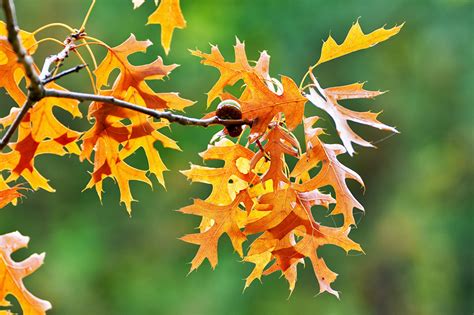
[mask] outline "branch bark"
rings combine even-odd
[[[157,119],[165,119],[172,123],[178,123],[182,125],[190,125],[206,127],[213,125],[231,126],[238,125],[251,125],[253,121],[244,119],[237,120],[225,119],[221,119],[216,116],[206,119],[198,119],[172,113],[168,111],[158,111],[121,100],[111,96],[107,96],[58,90],[54,89],[45,89],[44,94],[45,97],[67,98],[82,101],[92,101],[106,103],[114,105],[142,113]]]
[[[18,58],[18,62],[22,64],[24,68],[26,76],[30,81],[30,84],[28,88],[30,92],[28,98],[36,102],[42,98],[43,90],[43,86],[40,78],[35,69],[33,58],[28,53],[22,44],[19,32],[20,30],[17,21],[15,6],[13,0],[2,0],[2,5],[6,20],[6,26],[8,34],[8,40]]]
[[[43,81],[44,85],[46,85],[46,84],[57,80],[63,77],[73,73],[78,72],[82,69],[86,67],[87,67],[87,65],[81,64],[69,69],[65,70],[54,76],[48,78]]]
[[[1,0],[3,9],[6,17],[6,25],[8,33],[8,40],[18,58],[18,62],[22,64],[25,70],[25,74],[29,81],[27,100],[19,112],[14,121],[9,127],[0,141],[0,152],[7,146],[19,125],[27,113],[37,102],[46,97],[50,97],[74,99],[80,101],[92,101],[106,103],[125,108],[145,114],[157,119],[165,119],[172,123],[177,123],[183,125],[190,125],[206,127],[213,125],[221,125],[225,127],[235,126],[252,125],[252,121],[244,119],[235,120],[233,119],[223,119],[216,116],[205,119],[198,119],[172,113],[168,111],[159,111],[144,107],[108,96],[50,89],[44,87],[45,84],[60,78],[64,76],[78,71],[84,67],[81,65],[63,72],[54,77],[51,77],[51,68],[53,64],[63,61],[68,55],[71,50],[75,49],[74,41],[80,38],[81,34],[71,34],[65,42],[65,46],[63,50],[57,54],[46,58],[41,73],[38,74],[35,67],[33,57],[28,54],[21,41],[14,2],[13,0]]]

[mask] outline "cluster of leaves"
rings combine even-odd
[[[163,172],[167,169],[153,145],[158,141],[165,147],[180,150],[176,142],[157,131],[169,125],[164,121],[154,121],[149,117],[134,111],[99,102],[92,103],[88,110],[88,117],[93,123],[92,127],[84,132],[72,130],[60,122],[52,111],[56,106],[68,112],[74,117],[82,117],[78,101],[60,98],[45,98],[33,107],[19,126],[18,138],[16,143],[9,144],[10,152],[0,154],[0,171],[9,173],[7,178],[0,178],[0,187],[8,188],[9,183],[21,177],[35,190],[41,189],[54,192],[48,181],[35,167],[35,160],[38,156],[46,154],[60,155],[71,154],[78,155],[81,160],[91,161],[94,165],[91,179],[86,188],[95,187],[100,197],[102,193],[102,183],[105,178],[110,177],[117,181],[121,194],[121,199],[130,213],[132,198],[129,185],[130,180],[142,181],[151,185],[145,170],[139,170],[126,163],[125,159],[141,147],[145,151],[148,162],[148,171],[156,177],[160,183],[164,185]],[[93,72],[95,89],[99,95],[110,96],[149,108],[161,110],[169,109],[182,110],[194,102],[182,98],[176,93],[159,93],[152,90],[146,81],[153,80],[161,80],[170,74],[177,65],[165,65],[160,57],[150,64],[136,66],[127,61],[130,55],[139,52],[145,52],[151,41],[138,41],[132,34],[124,43],[116,47],[110,47],[101,42],[96,42],[109,51],[104,59]],[[22,106],[26,99],[26,94],[18,87],[25,75],[6,39],[5,24],[0,21],[0,47],[5,59],[4,64],[0,63],[0,71],[3,79],[0,84],[11,96],[18,106]],[[34,34],[21,31],[24,47],[32,47],[28,52],[33,55],[38,44]],[[14,106],[8,116],[0,119],[0,125],[7,127],[12,124],[20,108]],[[110,75],[117,68],[120,72],[111,89],[107,88]],[[45,86],[63,89],[57,83],[51,82]],[[82,148],[78,145],[82,141]]]
[[[328,244],[337,246],[347,251],[362,251],[361,247],[347,236],[355,223],[353,212],[355,208],[363,210],[362,206],[353,196],[345,180],[352,179],[364,185],[359,175],[338,161],[337,156],[345,153],[354,154],[353,143],[365,146],[373,146],[370,142],[363,139],[350,128],[348,120],[380,129],[396,132],[394,128],[379,122],[375,113],[351,111],[337,103],[341,100],[378,97],[382,92],[365,90],[361,83],[322,89],[312,72],[318,65],[358,50],[368,48],[398,33],[401,26],[388,29],[381,28],[367,35],[363,33],[357,21],[350,30],[344,42],[338,45],[331,36],[324,42],[320,59],[309,71],[312,81],[306,93],[290,78],[282,75],[280,81],[269,75],[269,55],[264,51],[253,68],[247,59],[244,44],[237,40],[234,63],[225,61],[218,48],[213,46],[209,55],[200,51],[193,51],[193,55],[202,58],[202,63],[217,68],[220,72],[220,78],[208,94],[209,105],[216,98],[223,100],[231,99],[240,103],[243,117],[254,121],[247,140],[234,142],[223,138],[200,154],[204,160],[224,160],[224,165],[220,169],[192,165],[191,169],[183,172],[191,181],[212,184],[212,192],[206,200],[195,200],[194,204],[181,209],[183,213],[201,216],[200,233],[186,235],[181,239],[200,246],[191,264],[191,271],[198,268],[206,258],[213,268],[218,264],[218,241],[224,234],[228,235],[236,252],[246,261],[256,265],[246,280],[245,287],[265,275],[280,271],[288,281],[291,292],[294,288],[297,278],[297,268],[307,257],[312,264],[321,292],[327,291],[338,296],[338,292],[331,287],[337,275],[327,267],[323,258],[318,256],[318,248]],[[320,138],[324,133],[323,129],[315,126],[319,118],[315,116],[304,118],[306,101],[328,113],[334,121],[343,144],[327,144]],[[331,207],[330,215],[343,215],[343,225],[337,227],[325,226],[316,221],[312,212],[312,206]],[[243,80],[244,86],[243,92],[238,96],[224,92],[225,87],[233,85]],[[300,123],[304,126],[305,141],[302,147],[292,132]],[[298,159],[292,170],[286,160],[291,156]],[[242,244],[249,238],[254,239],[245,253]],[[328,187],[336,194],[330,195]]]
[[[352,111],[340,105],[339,100],[373,98],[383,93],[376,91],[368,91],[359,83],[322,89],[312,72],[320,64],[356,51],[368,48],[397,34],[401,25],[364,34],[356,21],[341,45],[330,36],[323,44],[320,59],[311,67],[299,86],[290,77],[273,78],[270,74],[270,56],[263,51],[255,65],[247,59],[244,42],[236,41],[234,62],[225,61],[217,46],[212,46],[210,53],[191,51],[204,64],[218,69],[221,75],[208,94],[208,107],[216,100],[238,104],[241,118],[254,122],[237,140],[230,137],[227,129],[220,131],[201,155],[204,160],[224,160],[223,167],[215,168],[192,165],[190,169],[182,172],[190,181],[212,184],[212,193],[204,200],[196,199],[192,205],[182,208],[181,212],[202,217],[199,233],[186,235],[181,239],[200,246],[191,266],[191,271],[199,267],[206,258],[214,268],[218,263],[218,240],[226,233],[242,260],[255,264],[255,268],[246,280],[245,288],[264,275],[281,272],[288,281],[291,292],[295,287],[298,265],[310,260],[321,290],[339,296],[331,286],[337,275],[328,268],[317,252],[320,247],[331,243],[347,251],[363,251],[348,235],[354,223],[353,208],[364,209],[348,188],[346,180],[351,179],[363,184],[359,175],[342,164],[336,156],[346,153],[354,155],[353,143],[364,146],[373,146],[350,128],[350,121],[393,132],[397,130],[378,121],[376,113]],[[158,131],[170,125],[166,120],[157,121],[136,111],[100,102],[92,102],[88,108],[88,118],[91,123],[90,129],[82,132],[70,129],[56,117],[55,107],[67,112],[73,117],[82,117],[78,100],[47,97],[30,109],[20,124],[16,143],[9,143],[7,152],[0,152],[0,208],[17,201],[27,183],[32,190],[55,190],[35,166],[36,157],[46,154],[59,155],[73,154],[94,164],[87,188],[95,188],[100,198],[104,179],[110,177],[118,184],[122,201],[130,214],[133,199],[130,189],[130,181],[141,181],[150,184],[151,173],[164,186],[163,173],[166,167],[155,147],[159,141],[164,147],[179,150],[177,143]],[[151,42],[138,40],[132,34],[125,42],[114,48],[93,37],[83,36],[72,51],[83,61],[80,48],[88,49],[95,64],[95,57],[89,46],[96,45],[107,49],[106,57],[89,73],[95,94],[125,101],[147,108],[160,111],[181,111],[194,103],[174,93],[154,91],[146,81],[165,79],[177,65],[165,65],[159,56],[153,63],[138,66],[130,63],[129,56],[136,53],[145,53]],[[29,240],[17,232],[0,236],[0,278],[5,280],[0,288],[0,305],[6,304],[5,298],[8,293],[16,296],[26,314],[43,314],[51,305],[34,297],[23,287],[22,280],[42,263],[44,256],[36,255],[21,263],[12,262],[9,254],[26,245]],[[27,97],[24,90],[26,75],[6,37],[7,31],[4,23],[0,21],[0,84],[17,104],[6,117],[0,119],[0,126],[6,128],[13,124],[16,116]],[[149,18],[149,23],[162,25],[162,45],[168,54],[173,30],[186,25],[179,6],[179,0],[162,0],[157,9]],[[343,145],[327,144],[321,137],[325,133],[318,125],[318,116],[304,117],[308,100],[312,107],[322,109],[332,117]],[[334,227],[325,226],[314,219],[312,206],[321,206],[330,210],[330,215],[343,215],[343,225]],[[37,32],[28,32],[21,30],[21,40],[29,55],[34,55],[41,40],[36,39]],[[148,162],[147,169],[138,169],[128,164],[127,159],[140,148],[144,151]],[[300,125],[304,127],[305,140],[302,146],[292,132]],[[230,94],[225,88],[241,83],[244,88],[240,95]],[[51,82],[45,86],[66,91],[59,84]],[[253,240],[246,251],[242,246],[251,236]],[[301,87],[309,74],[312,84]],[[112,75],[117,69],[119,74],[109,87]],[[290,156],[297,161],[292,168],[288,162]],[[132,0],[136,8],[145,0]]]
[[[77,155],[82,160],[91,161],[94,166],[90,181],[85,188],[95,187],[100,197],[102,193],[102,181],[109,176],[116,181],[119,187],[122,201],[130,213],[132,198],[129,184],[132,180],[145,182],[152,185],[148,175],[153,174],[163,186],[164,184],[163,172],[167,169],[154,146],[158,141],[166,148],[181,150],[176,142],[158,131],[170,124],[165,121],[154,121],[145,115],[129,110],[103,103],[93,102],[88,109],[88,117],[92,124],[89,130],[82,132],[70,129],[58,119],[54,109],[59,108],[71,114],[73,118],[82,118],[78,100],[59,98],[44,98],[29,111],[18,127],[17,141],[8,145],[8,152],[0,152],[0,209],[11,203],[16,204],[24,185],[11,185],[22,178],[33,190],[43,189],[50,192],[56,191],[34,165],[36,158],[44,154],[63,156],[67,154]],[[85,47],[95,44],[105,48],[107,53],[104,59],[93,71],[93,88],[96,94],[110,96],[156,110],[182,110],[194,102],[182,98],[176,93],[160,93],[153,91],[146,81],[153,80],[161,80],[168,76],[177,65],[165,65],[160,57],[150,64],[136,66],[131,64],[128,59],[130,55],[138,52],[145,53],[147,48],[152,44],[149,40],[140,42],[132,34],[124,43],[116,47],[110,47],[103,42],[94,38],[86,38]],[[0,279],[6,279],[1,281],[0,294],[0,306],[9,306],[5,298],[9,294],[13,294],[19,301],[25,314],[44,314],[50,307],[49,303],[40,301],[29,294],[22,283],[22,278],[37,269],[45,256],[34,256],[20,264],[16,264],[9,258],[9,254],[16,249],[26,246],[28,239],[16,233],[0,236]],[[0,126],[6,128],[11,125],[27,98],[26,93],[23,87],[27,78],[24,70],[8,41],[6,24],[0,20],[0,85],[11,97],[18,107],[13,107],[8,115],[0,119]],[[40,30],[34,32],[20,31],[21,40],[29,55],[34,55],[41,40],[37,40],[36,35]],[[142,170],[132,167],[124,160],[141,148],[145,151],[148,162],[148,169]],[[174,7],[178,2],[164,0],[160,7],[162,11],[155,12],[153,22],[160,23],[160,17],[166,16],[170,5]],[[172,29],[163,25],[163,45],[168,52]],[[110,75],[116,68],[121,72],[108,89]],[[46,87],[62,90],[67,90],[52,81]],[[80,61],[84,61],[78,45],[74,52],[78,56]]]

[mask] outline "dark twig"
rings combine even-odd
[[[32,107],[35,102],[28,98],[24,105],[23,105],[15,118],[13,122],[3,136],[0,141],[0,151],[4,149],[5,147],[9,142],[11,138],[20,124],[22,120],[27,113],[30,108]]]
[[[74,67],[61,72],[58,74],[54,76],[47,79],[43,80],[43,84],[46,85],[46,84],[57,80],[63,77],[73,73],[78,72],[82,69],[86,67],[86,65],[82,64]]]
[[[207,119],[198,119],[172,113],[168,111],[159,111],[144,107],[115,98],[111,96],[105,96],[92,94],[82,93],[51,89],[45,89],[44,93],[45,97],[50,97],[67,98],[82,101],[92,101],[106,103],[139,112],[158,119],[164,119],[174,123],[178,123],[182,125],[192,125],[206,127],[213,125],[233,126],[238,125],[251,125],[253,121],[242,119],[238,120],[222,119],[215,116]]]

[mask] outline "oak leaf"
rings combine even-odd
[[[2,21],[0,21],[0,88],[4,87],[9,94],[17,104],[22,104],[26,101],[26,97],[19,86],[21,80],[26,76],[22,65],[17,62],[18,58],[12,48],[6,37],[7,35],[6,24]],[[20,30],[19,34],[23,45],[27,50],[27,52],[31,55],[35,53],[37,48],[37,41],[33,33],[25,32],[27,31]]]
[[[285,116],[285,123],[288,130],[292,131],[301,123],[303,118],[305,105],[307,100],[301,93],[297,85],[291,78],[284,76],[281,77],[281,82],[282,90],[280,95],[273,91],[255,74],[250,73],[245,76],[246,89],[241,97],[239,101],[242,107],[243,118],[254,121],[251,128],[250,138],[252,142],[263,135],[274,118],[279,114],[283,113]]]
[[[121,195],[121,202],[125,204],[127,211],[131,213],[131,204],[134,200],[131,193],[129,181],[140,181],[152,185],[147,176],[147,171],[138,169],[128,164],[125,160],[141,147],[145,152],[148,163],[148,169],[158,180],[161,185],[165,185],[163,174],[167,169],[155,147],[155,142],[161,142],[164,147],[180,150],[176,142],[157,131],[168,126],[165,122],[154,122],[153,119],[135,111],[114,106],[106,103],[94,102],[89,108],[89,118],[94,118],[95,122],[91,129],[83,134],[83,149],[80,156],[81,160],[93,160],[94,168],[91,179],[85,188],[95,187],[100,199],[102,195],[102,184],[104,179],[110,177],[117,182]],[[158,93],[152,90],[146,81],[153,80],[163,80],[178,65],[164,65],[163,60],[158,58],[150,64],[137,66],[131,64],[128,59],[130,55],[139,52],[146,52],[147,48],[151,45],[151,41],[137,41],[133,34],[125,42],[115,48],[108,48],[107,55],[95,71],[97,88],[101,89],[106,86],[113,71],[118,69],[119,73],[110,90],[100,90],[101,95],[110,96],[142,106],[158,110],[171,109],[182,110],[194,102],[181,98],[177,93]]]
[[[212,224],[205,230],[200,233],[184,235],[181,239],[186,242],[199,245],[199,249],[191,264],[191,272],[199,267],[202,263],[204,259],[208,259],[212,268],[216,267],[218,260],[217,254],[218,248],[218,241],[225,232],[230,239],[235,250],[243,258],[243,253],[242,244],[246,241],[246,237],[240,229],[245,225],[248,213],[253,206],[253,202],[247,191],[243,189],[235,198],[230,205],[220,206],[200,200],[195,200],[193,205],[182,208],[179,211],[183,213],[197,215],[212,220]],[[242,210],[241,206],[245,207]]]
[[[263,146],[263,150],[259,150],[253,157],[251,161],[251,168],[255,169],[258,162],[262,159],[269,159],[270,164],[268,170],[259,178],[263,183],[271,179],[273,186],[273,190],[275,191],[284,184],[289,184],[290,180],[285,172],[287,172],[285,159],[285,155],[291,155],[298,158],[299,152],[299,144],[297,140],[280,126],[278,124],[274,124],[270,126],[270,130],[261,140],[262,142],[267,140],[266,144]]]
[[[238,144],[234,144],[229,140],[225,139],[210,147],[199,155],[205,160],[220,160],[224,161],[224,165],[220,168],[214,168],[192,165],[190,170],[181,171],[190,181],[205,183],[212,185],[212,190],[206,202],[218,205],[226,205],[230,204],[238,192],[248,187],[248,185],[256,180],[256,175],[249,171],[245,165],[254,155],[252,151]]]
[[[19,134],[17,142],[9,144],[11,151],[6,153],[0,153],[0,171],[9,170],[10,174],[6,181],[10,182],[22,177],[27,181],[34,190],[43,189],[50,192],[56,191],[48,184],[48,180],[39,173],[35,166],[35,161],[38,156],[46,154],[51,154],[61,156],[70,153],[66,150],[65,145],[69,144],[76,139],[60,139],[64,141],[52,140],[46,140],[38,141],[34,139],[30,128],[27,122],[22,122],[19,127]]]
[[[16,200],[21,197],[23,196],[20,191],[23,188],[19,185],[10,188],[5,182],[3,178],[3,177],[0,176],[0,209],[5,207],[6,206],[11,203],[15,204]]]
[[[79,154],[80,150],[77,144],[80,133],[67,127],[57,119],[54,109],[60,108],[70,113],[74,118],[82,116],[78,106],[79,102],[75,100],[55,98],[44,98],[33,106],[20,124],[17,142],[13,144],[9,144],[10,152],[0,154],[0,169],[11,173],[5,181],[12,182],[22,175],[35,191],[41,188],[51,192],[55,190],[48,184],[48,180],[39,173],[34,166],[36,156],[44,154],[63,155],[70,153]],[[0,87],[5,88],[19,106],[23,106],[26,96],[20,87],[21,82],[25,75],[23,68],[17,61],[17,57],[6,38],[7,33],[4,22],[0,22]],[[24,31],[20,31],[20,37],[29,54],[36,52],[37,44],[34,34]],[[21,108],[14,107],[6,117],[0,118],[0,124],[5,128],[11,125]],[[52,81],[44,87],[62,90],[66,90]],[[40,73],[35,65],[35,70]]]
[[[364,34],[358,21],[356,21],[352,26],[342,44],[337,44],[333,37],[329,36],[327,40],[323,44],[320,57],[315,66],[351,53],[360,50],[366,49],[386,40],[395,35],[400,31],[404,24],[388,29],[380,28],[368,34]]]
[[[161,25],[161,42],[166,54],[168,54],[170,49],[173,33],[175,28],[182,29],[186,28],[186,21],[181,10],[180,4],[180,0],[154,0],[156,5],[160,2],[158,8],[149,16],[147,24],[157,24]],[[141,6],[146,0],[132,0],[135,9]]]
[[[6,299],[7,295],[12,294],[18,301],[24,314],[33,315],[45,315],[47,310],[51,309],[51,305],[48,301],[42,300],[32,295],[24,286],[23,279],[31,274],[39,268],[43,263],[45,254],[35,254],[21,262],[12,261],[11,254],[19,249],[26,247],[30,239],[22,235],[18,232],[14,232],[8,234],[0,235],[0,277],[1,281],[0,292],[0,306],[5,307],[11,306]]]
[[[348,227],[355,224],[353,209],[356,208],[364,210],[363,206],[355,199],[347,185],[346,180],[351,179],[356,181],[364,187],[364,184],[360,176],[355,172],[342,164],[336,157],[346,152],[344,147],[338,144],[326,144],[319,137],[324,134],[322,128],[312,128],[318,119],[317,117],[306,118],[304,123],[307,151],[301,157],[292,171],[291,176],[298,177],[316,167],[321,166],[316,176],[300,184],[294,184],[295,189],[301,191],[307,191],[323,187],[329,185],[334,189],[336,196],[336,205],[332,212],[333,215],[340,214],[344,215],[344,226]]]
[[[363,84],[359,83],[336,87],[322,89],[314,76],[312,76],[313,82],[317,89],[309,88],[308,100],[317,107],[325,111],[331,116],[335,123],[338,134],[347,150],[348,154],[352,156],[355,151],[352,145],[354,143],[367,147],[373,147],[373,144],[365,140],[352,130],[347,121],[352,121],[379,129],[399,133],[396,129],[380,122],[376,119],[380,113],[364,112],[359,112],[350,110],[340,105],[337,101],[350,99],[373,98],[384,93],[379,91],[368,91],[363,88]]]
[[[245,44],[237,38],[234,47],[235,58],[234,62],[226,62],[217,45],[211,45],[211,54],[204,53],[199,50],[191,50],[192,55],[202,58],[201,63],[205,65],[214,67],[218,69],[220,73],[220,77],[208,93],[208,97],[207,104],[208,106],[223,93],[226,86],[232,86],[240,80],[244,79],[246,74],[253,73],[263,80],[270,80],[269,67],[270,57],[266,51],[261,52],[260,56],[254,67],[251,66],[247,57],[245,49]]]
[[[108,52],[105,58],[94,72],[97,79],[96,84],[99,89],[107,85],[112,72],[117,68],[120,72],[112,87],[114,97],[128,101],[139,98],[146,107],[156,109],[170,109],[181,110],[193,104],[194,102],[180,98],[177,93],[155,93],[145,81],[154,80],[162,80],[172,72],[178,65],[164,65],[162,58],[158,57],[156,60],[149,64],[137,66],[131,64],[128,59],[130,55],[140,52],[144,53],[150,45],[152,45],[151,41],[138,41],[133,33],[125,42],[116,47],[108,48]]]
[[[309,258],[313,265],[313,269],[320,284],[320,292],[327,291],[333,294],[337,295],[330,285],[335,279],[335,274],[326,267],[322,259],[317,256],[317,251],[319,247],[330,244],[343,248],[347,252],[351,250],[361,251],[361,247],[346,236],[351,228],[334,228],[322,226],[315,221],[311,212],[311,205],[317,204],[327,206],[332,200],[330,196],[322,194],[315,190],[305,196],[290,186],[262,196],[259,200],[259,204],[267,204],[271,206],[269,214],[254,222],[247,224],[244,231],[247,235],[252,234],[262,233],[250,246],[249,252],[244,260],[255,263],[256,267],[247,279],[246,287],[255,279],[259,279],[262,274],[269,274],[280,270],[290,284],[290,292],[294,289],[297,273],[296,266],[305,258]],[[273,261],[273,265],[264,270],[264,268]]]

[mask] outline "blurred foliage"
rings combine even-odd
[[[474,3],[470,0],[383,1],[261,0],[183,1],[182,6],[189,28],[175,33],[170,56],[164,56],[165,62],[182,64],[168,80],[153,86],[163,91],[180,91],[183,97],[199,101],[187,114],[198,117],[205,112],[206,93],[218,77],[217,71],[199,64],[199,60],[188,53],[187,48],[209,49],[208,43],[218,44],[228,58],[233,58],[232,49],[236,36],[246,41],[249,57],[255,59],[259,51],[268,50],[272,58],[271,75],[285,74],[299,80],[308,67],[318,58],[322,40],[330,33],[340,42],[358,16],[364,30],[370,31],[386,23],[390,26],[407,21],[401,33],[386,43],[321,66],[316,74],[324,86],[339,85],[367,80],[367,88],[392,91],[374,101],[355,104],[356,109],[371,108],[384,111],[382,120],[399,128],[401,134],[378,143],[379,150],[358,148],[359,154],[343,160],[363,177],[368,188],[364,195],[355,184],[354,191],[367,210],[367,215],[358,214],[359,227],[350,234],[362,244],[367,256],[345,256],[341,250],[326,248],[328,264],[341,275],[334,287],[342,292],[341,302],[328,294],[314,297],[319,288],[309,267],[304,270],[289,300],[286,281],[275,276],[264,279],[263,284],[255,283],[242,294],[243,280],[252,266],[242,264],[227,242],[223,242],[218,268],[212,272],[207,265],[187,277],[188,264],[197,248],[176,239],[191,230],[199,223],[195,219],[172,211],[190,203],[192,198],[208,194],[205,185],[190,185],[178,170],[187,168],[189,162],[200,163],[198,152],[203,151],[216,128],[208,130],[190,127],[173,126],[171,133],[179,142],[184,152],[160,150],[168,167],[166,191],[155,182],[155,190],[138,184],[133,187],[137,199],[131,219],[118,203],[117,189],[111,181],[105,187],[106,193],[102,207],[94,191],[81,192],[88,180],[90,165],[78,163],[77,158],[41,158],[39,167],[50,179],[58,193],[28,193],[19,206],[1,210],[0,233],[18,230],[31,237],[30,249],[21,251],[17,258],[25,257],[33,251],[47,251],[46,264],[25,282],[31,291],[53,303],[51,314],[274,314],[410,314],[419,315],[472,314],[474,307],[473,228],[473,153],[474,143],[472,93],[474,87],[473,58]],[[153,6],[152,0],[135,12],[130,1],[98,0],[87,29],[88,33],[113,45],[119,44],[133,32],[140,39],[149,38],[155,42],[148,54],[134,57],[133,62],[145,62],[164,54],[159,44],[159,26],[144,26]],[[17,7],[21,27],[30,31],[49,22],[65,22],[78,28],[89,5],[88,1],[66,0],[18,0]],[[63,79],[64,86],[90,92],[87,76],[82,73]],[[0,114],[8,113],[11,103],[6,95],[0,95]],[[39,58],[57,50],[57,46],[46,44],[40,48]],[[55,29],[39,35],[63,38],[66,34]],[[368,137],[376,141],[387,135],[367,129]],[[64,118],[70,125],[83,130],[85,123]],[[328,133],[335,133],[328,117],[324,117]],[[135,162],[143,167],[145,162],[138,152]],[[70,64],[78,62],[71,57]]]

